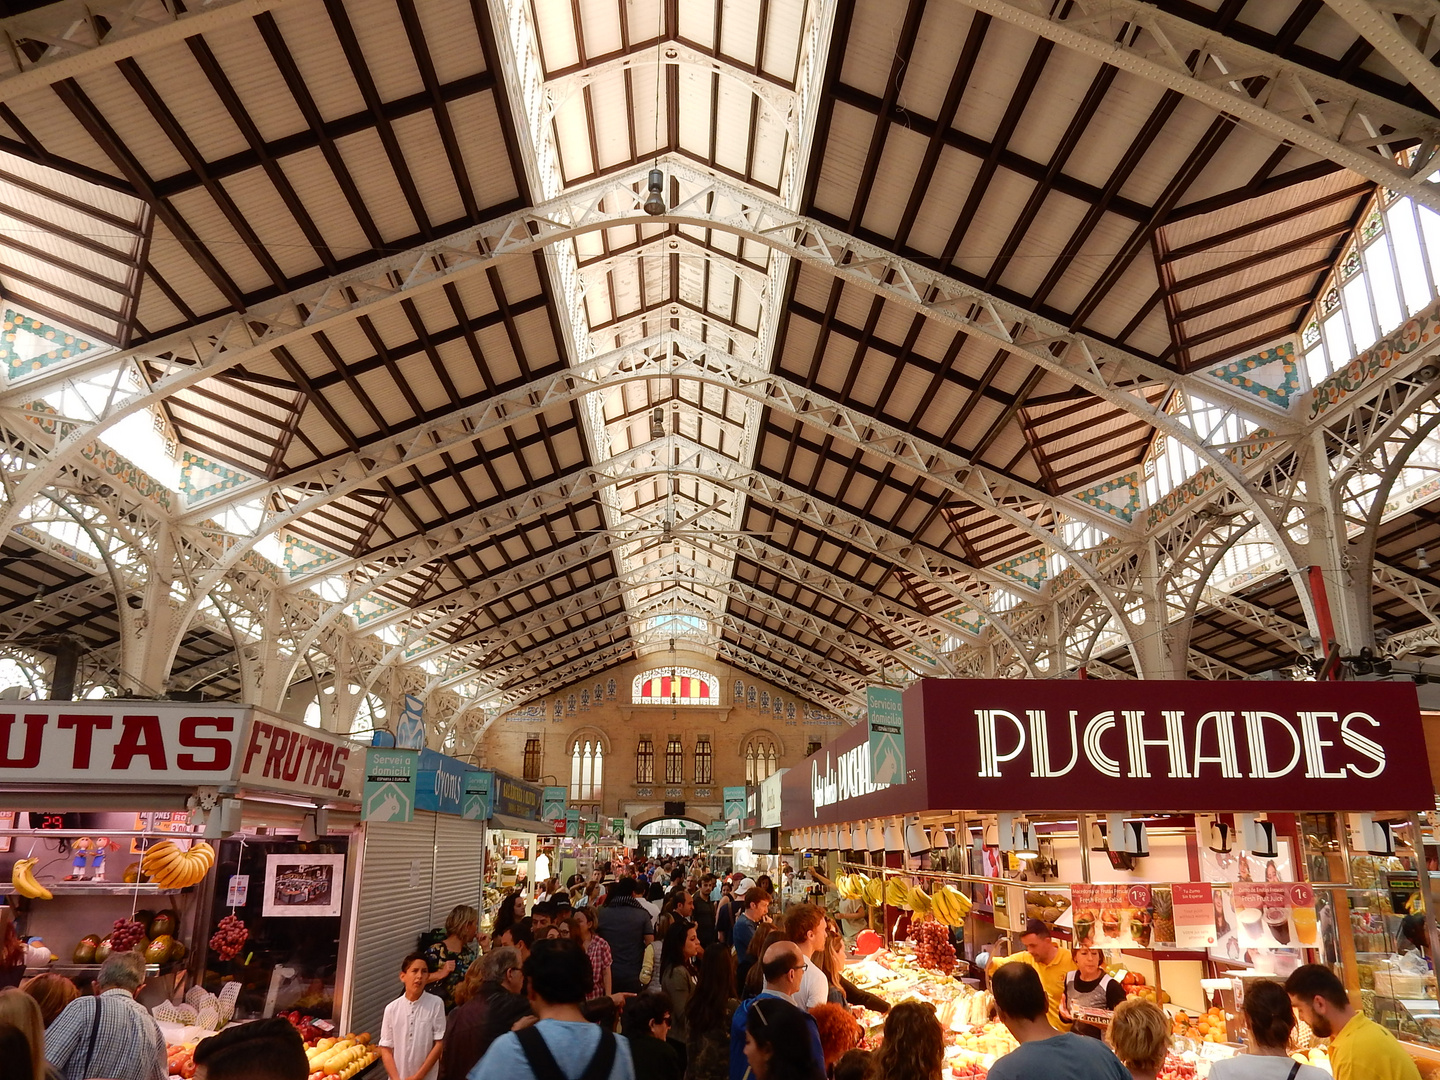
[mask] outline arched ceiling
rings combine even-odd
[[[251,0],[80,6],[67,0],[10,16],[0,32],[0,292],[14,310],[83,341],[64,356],[31,348],[0,377],[0,422],[7,434],[0,613],[10,647],[79,633],[111,682],[137,693],[198,687],[275,702],[289,684],[341,674],[369,690],[382,670],[411,670],[406,686],[493,712],[678,639],[849,715],[870,683],[924,675],[1097,673],[1242,677],[1294,664],[1321,628],[1303,570],[1316,562],[1312,458],[1325,435],[1301,398],[1266,398],[1215,371],[1297,337],[1380,186],[1440,208],[1429,174],[1440,100],[1418,12],[1379,15],[1365,3],[1088,0],[1059,9],[1034,0]],[[35,500],[52,497],[101,518],[106,537],[137,549],[136,566],[78,571],[35,524]],[[179,457],[180,490],[166,496],[104,459],[148,415]],[[1154,512],[1143,478],[1169,440],[1215,480],[1181,515]],[[1274,548],[1273,565],[1244,588],[1194,576],[1241,532]],[[1382,524],[1376,559],[1398,573],[1437,521],[1423,501]],[[1391,580],[1365,615],[1405,633],[1438,625]],[[1162,579],[1191,590],[1178,668],[1157,639],[1186,602],[1155,599]],[[650,169],[660,170],[664,213],[642,210]],[[1324,452],[1326,478],[1348,445],[1343,431]]]

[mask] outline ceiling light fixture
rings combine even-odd
[[[1418,547],[1415,552],[1416,562],[1416,570],[1431,570],[1431,563],[1428,561],[1426,548],[1422,547]]]
[[[649,170],[647,187],[648,193],[643,205],[644,212],[652,216],[656,216],[664,214],[667,208],[662,192],[664,183],[664,174],[658,168]]]

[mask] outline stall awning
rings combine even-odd
[[[554,830],[544,828],[545,823],[535,820],[529,820],[497,813],[492,815],[487,824],[490,829],[527,833],[540,835]]]

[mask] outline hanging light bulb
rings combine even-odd
[[[1425,547],[1418,547],[1415,552],[1416,560],[1416,569],[1421,570],[1431,570],[1431,565],[1427,557],[1427,552]]]
[[[658,169],[651,169],[648,175],[648,193],[642,207],[646,213],[653,216],[664,214],[667,208],[665,200],[662,193],[664,181],[664,174]]]

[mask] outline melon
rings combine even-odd
[[[159,934],[145,948],[144,953],[146,964],[164,964],[171,958],[174,942],[173,936],[167,934]]]
[[[87,934],[76,945],[72,955],[72,962],[78,964],[89,964],[95,962],[95,956],[97,948],[101,941],[100,936],[93,934]]]
[[[93,962],[98,963],[102,963],[110,956],[112,949],[111,943],[108,936],[98,943],[94,951],[93,958]]]

